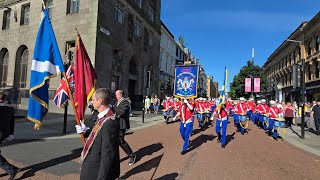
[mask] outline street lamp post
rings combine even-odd
[[[303,43],[304,37],[304,33],[303,36],[303,40],[301,41],[289,39],[285,40],[291,42],[299,43],[299,44],[301,51],[302,55],[301,62],[301,70],[300,74],[301,78],[301,92],[302,100],[300,104],[301,110],[301,139],[305,139],[305,111],[304,107],[305,103],[305,88],[306,90],[305,83],[305,65],[306,55],[305,48]],[[301,28],[301,32],[303,31]]]

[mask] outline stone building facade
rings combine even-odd
[[[265,72],[269,81],[268,86],[268,91],[265,95],[270,99],[276,99],[280,101],[294,101],[301,102],[301,87],[293,88],[294,82],[297,76],[292,77],[295,65],[302,65],[302,59],[305,59],[304,74],[306,89],[306,100],[309,102],[320,96],[319,91],[320,93],[320,12],[308,22],[303,22],[273,53],[267,60],[263,66],[265,68]]]
[[[57,40],[61,55],[66,64],[73,61],[74,57],[73,55],[77,34],[74,27],[77,28],[82,38],[88,52],[90,58],[97,72],[99,86],[108,88],[113,92],[117,89],[123,89],[127,95],[137,102],[142,101],[143,94],[149,94],[158,90],[158,64],[160,44],[160,16],[161,0],[106,0],[102,1],[96,0],[44,0],[50,14],[52,24]],[[0,37],[0,73],[1,87],[13,87],[19,90],[21,98],[28,98],[30,75],[30,70],[36,37],[41,18],[42,1],[38,0],[0,0]],[[50,97],[52,98],[54,92],[59,84],[60,78],[55,78],[50,81]]]

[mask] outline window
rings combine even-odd
[[[65,47],[66,59],[67,61],[65,62],[69,61],[69,62],[74,60],[75,54],[75,41],[70,41],[66,42],[66,49]]]
[[[316,38],[316,46],[315,47],[316,51],[319,51],[320,41],[320,37],[318,35]]]
[[[116,22],[123,24],[123,5],[118,1],[116,1],[115,10],[115,18]]]
[[[311,64],[308,64],[308,80],[311,80],[311,72],[312,74],[311,69]]]
[[[310,41],[308,44],[308,55],[311,55],[312,45]]]
[[[140,9],[142,6],[142,0],[135,0],[135,2],[138,6]]]
[[[320,66],[319,61],[316,61],[316,78],[319,78],[320,68]]]
[[[3,59],[2,60],[2,67],[1,71],[2,69],[1,78],[1,87],[6,87],[7,83],[7,79],[8,67],[9,56],[9,52],[7,51],[4,55]]]
[[[9,10],[5,10],[3,16],[3,20],[2,29],[9,29],[10,25],[10,17],[11,11]]]
[[[45,5],[47,9],[48,13],[50,17],[51,19],[52,17],[52,12],[53,4],[53,0],[45,0]]]
[[[29,18],[30,8],[30,4],[24,4],[26,5],[22,5],[21,10],[21,14],[20,25],[25,25],[29,24]]]
[[[138,20],[136,20],[134,28],[134,34],[138,37],[142,36],[141,35],[141,22]]]
[[[149,18],[153,23],[154,19],[154,11],[150,4],[148,4],[148,8],[147,13]]]
[[[178,47],[176,47],[176,57],[178,57],[179,52],[178,51]]]
[[[79,11],[80,0],[67,0],[67,14],[76,13],[80,12]]]
[[[293,63],[296,63],[297,62],[296,55],[296,51],[294,51],[293,54]]]
[[[150,32],[148,34],[148,42],[149,46],[152,46],[153,44],[153,34],[154,33]]]
[[[27,73],[28,57],[28,49],[25,49],[22,54],[21,57],[20,72],[21,72],[20,76],[20,80],[19,85],[20,83],[20,88],[25,88],[26,86]]]

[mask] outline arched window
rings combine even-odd
[[[0,78],[1,82],[0,86],[2,87],[6,87],[7,83],[7,74],[8,68],[9,54],[8,50],[5,48],[0,51]]]
[[[14,87],[19,88],[26,88],[27,73],[28,57],[28,48],[24,45],[23,45],[18,48],[16,56],[15,68],[14,83]]]
[[[9,52],[6,52],[3,58],[2,64],[2,68],[1,81],[1,87],[5,87],[7,85],[7,81],[8,67],[9,56]]]
[[[20,88],[25,88],[26,86],[27,69],[28,59],[28,49],[25,49],[22,54],[21,57],[21,62],[20,69],[21,73],[20,80]]]

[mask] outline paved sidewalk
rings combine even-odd
[[[298,125],[294,126],[293,124],[292,129],[288,128],[286,130],[286,135],[283,136],[283,139],[291,144],[307,151],[316,155],[320,156],[320,137],[319,135],[318,137],[314,131],[309,131],[306,127],[305,130],[305,139],[301,139],[301,129],[300,125],[301,123],[301,119],[299,118],[295,120]]]

